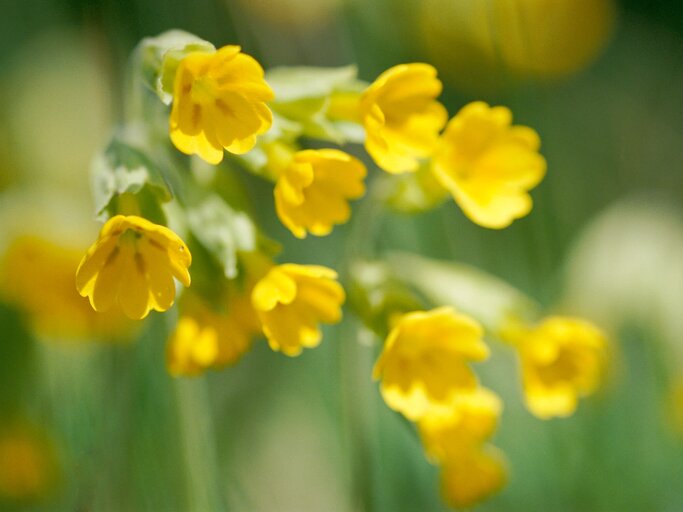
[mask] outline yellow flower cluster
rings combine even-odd
[[[479,386],[476,376],[467,363],[488,358],[489,350],[483,340],[483,329],[475,320],[446,306],[429,311],[410,312],[400,317],[389,334],[374,370],[374,379],[381,379],[380,390],[387,405],[418,424],[425,449],[430,459],[442,468],[442,488],[446,501],[457,507],[470,506],[500,489],[506,481],[506,472],[502,456],[492,447],[484,444],[493,435],[502,407],[500,400],[494,393]]]
[[[380,167],[390,173],[416,172],[420,167],[420,159],[431,158],[430,168],[442,187],[449,192],[464,212],[474,222],[486,228],[504,228],[514,220],[528,214],[533,206],[528,191],[536,186],[545,176],[546,160],[539,154],[540,138],[532,128],[511,125],[512,115],[509,109],[502,107],[490,107],[482,102],[474,102],[467,105],[449,121],[443,134],[438,136],[447,119],[447,111],[435,99],[441,91],[441,83],[436,77],[436,69],[426,64],[407,64],[394,67],[382,74],[365,92],[360,101],[361,117],[366,134],[366,149]]]

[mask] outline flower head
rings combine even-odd
[[[380,75],[365,91],[360,101],[360,116],[366,132],[365,147],[379,167],[390,173],[411,172],[417,170],[419,164],[418,159],[429,157],[437,143],[439,133],[448,119],[447,110],[435,99],[442,91],[442,84],[436,77],[436,69],[428,64],[419,63],[394,66]]]
[[[474,448],[461,452],[458,457],[450,459],[441,466],[441,483],[442,493],[446,502],[454,508],[467,508],[485,499],[500,490],[505,484],[507,480],[507,474],[505,460],[501,453],[492,446],[486,446],[482,448]]]
[[[347,221],[350,215],[349,200],[361,197],[365,191],[363,180],[366,174],[365,166],[357,159],[341,151],[335,149],[302,150],[295,154],[290,164],[279,177],[274,192],[277,213],[282,222],[299,238],[304,238],[308,231],[317,236],[329,235],[335,224],[341,224]]]
[[[191,263],[191,255],[185,243],[171,230],[140,217],[118,215],[108,220],[100,232],[97,242],[90,247],[81,261],[76,273],[76,286],[81,296],[88,296],[95,311],[106,311],[117,303],[127,317],[134,319],[143,319],[151,309],[164,312],[171,307],[175,298],[174,276],[186,286],[190,286],[190,276],[188,269]]]
[[[180,62],[175,76],[173,102],[170,120],[170,135],[173,143],[183,154],[197,154],[208,163],[216,164],[222,161],[224,149],[235,154],[242,154],[250,150],[256,143],[256,136],[265,133],[272,125],[272,114],[265,103],[273,98],[273,92],[264,79],[264,72],[258,62],[251,57],[241,52],[239,46],[225,46],[214,53],[192,52]]]
[[[244,353],[248,351],[254,338],[261,330],[260,322],[251,304],[248,293],[235,293],[228,300],[224,311],[215,311],[207,304],[197,298],[181,301],[181,315],[175,330],[170,338],[167,349],[167,365],[170,375],[199,375],[209,368],[217,368],[236,363]]]
[[[499,397],[491,391],[484,388],[477,388],[474,392],[458,395],[450,410],[440,413],[424,416],[419,423],[420,435],[426,451],[432,459],[440,463],[457,458],[462,452],[481,445],[492,436],[497,426],[502,409],[502,403]]]
[[[433,172],[444,187],[448,189],[464,212],[473,222],[488,228],[504,228],[514,220],[528,214],[532,207],[532,200],[527,192],[542,180],[546,169],[545,159],[539,154],[540,140],[536,132],[526,126],[511,126],[512,114],[506,107],[490,107],[482,102],[474,102],[464,107],[448,124],[433,158]]]
[[[473,391],[477,385],[477,379],[467,362],[483,360],[488,356],[489,351],[482,339],[483,329],[477,322],[468,316],[458,313],[452,307],[443,307],[428,311],[419,311],[406,314],[399,319],[387,338],[383,351],[375,365],[373,375],[375,379],[381,379],[380,390],[385,401],[391,408],[400,412],[410,419],[415,420],[439,410],[451,408],[460,393]]]
[[[341,306],[345,299],[343,287],[336,281],[337,273],[327,267],[309,265],[284,264],[272,268],[256,285],[252,293],[252,303],[261,321],[264,333],[271,348],[290,356],[295,356],[301,353],[302,349],[316,347],[323,337],[318,323],[338,323],[342,317]]]
[[[546,419],[557,416],[564,417],[571,415],[576,409],[579,397],[592,394],[600,384],[604,371],[608,347],[606,338],[600,330],[590,323],[576,318],[558,317],[549,317],[534,328],[521,332],[515,340],[521,363],[526,404],[530,411],[540,418]]]

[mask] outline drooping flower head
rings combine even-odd
[[[433,158],[433,170],[437,178],[450,193],[466,215],[474,222],[484,227],[499,229],[528,214],[533,206],[528,191],[537,185],[545,175],[546,167],[545,159],[539,154],[540,138],[533,129],[523,126],[511,126],[512,114],[507,107],[490,107],[482,102],[474,102],[465,106],[448,124]]]
[[[608,347],[606,337],[597,327],[581,319],[564,317],[548,317],[536,327],[519,333],[514,341],[517,347],[520,359],[526,404],[530,411],[539,418],[564,417],[571,415],[577,407],[579,397],[590,395],[597,389],[601,382],[605,370]]]
[[[420,158],[425,158],[431,155],[437,143],[439,133],[448,119],[447,111],[435,98],[441,93],[442,85],[436,76],[436,68],[422,62],[395,66],[384,72],[367,88],[360,100],[360,117],[366,133],[365,147],[379,167],[390,173],[411,172],[417,170]]]
[[[117,215],[107,221],[100,232],[97,242],[90,247],[81,261],[76,273],[76,286],[81,296],[88,296],[95,311],[105,311],[117,304],[128,318],[139,319],[146,317],[150,310],[165,311],[171,307],[175,298],[174,277],[187,286],[191,285],[188,269],[191,263],[191,255],[185,243],[171,230],[140,217]]]
[[[482,360],[488,357],[489,351],[482,339],[483,329],[475,320],[448,307],[441,307],[430,311],[411,312],[400,317],[388,336],[381,355],[375,365],[373,375],[375,379],[381,379],[380,390],[387,405],[413,421],[431,413],[452,407],[459,394],[473,391],[477,385],[477,379],[468,362]]]
[[[190,53],[180,62],[175,76],[173,102],[170,120],[170,137],[177,149],[189,155],[197,154],[208,163],[217,164],[222,161],[224,149],[235,154],[242,154],[248,151],[255,145],[257,136],[267,131],[272,123],[272,114],[265,103],[273,98],[273,92],[264,79],[263,69],[255,59],[241,52],[239,46],[225,46],[214,53],[196,52]]]
[[[236,363],[244,353],[248,351],[255,336],[261,332],[260,322],[251,304],[249,293],[232,293],[223,311],[217,311],[203,301],[192,296],[184,296],[180,304],[181,316],[169,341],[167,349],[167,367],[171,375],[198,375],[210,368],[219,368]]]
[[[297,238],[304,238],[308,232],[318,236],[324,236],[331,232],[335,224],[345,223],[350,217],[349,200],[361,197],[365,191],[363,180],[366,174],[365,166],[357,159],[344,152],[334,149],[298,151],[279,177],[274,191],[276,210],[280,219]]]
[[[336,272],[326,267],[311,265],[283,264],[272,268],[255,286],[252,295],[252,303],[261,321],[264,333],[271,348],[290,356],[299,355],[304,347],[311,348],[320,344],[322,334],[318,323],[334,324],[341,320],[341,306],[345,299],[345,293],[342,287],[336,280],[337,276]]]

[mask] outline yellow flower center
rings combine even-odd
[[[205,105],[213,105],[218,97],[219,91],[219,86],[215,79],[207,75],[202,75],[194,80],[191,92],[192,102],[196,104]]]

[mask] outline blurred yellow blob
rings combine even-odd
[[[345,293],[341,285],[336,281],[337,273],[327,267],[311,265],[283,264],[272,268],[256,285],[252,293],[252,303],[261,321],[264,333],[272,350],[280,351],[289,356],[299,355],[304,347],[308,348],[317,347],[323,337],[318,323],[333,324],[339,322],[342,316],[341,307],[345,299]]]
[[[82,296],[88,296],[95,311],[107,311],[117,303],[125,315],[132,319],[141,319],[147,316],[150,310],[165,311],[171,307],[175,298],[174,276],[186,286],[190,286],[190,275],[188,269],[191,263],[191,255],[185,243],[171,230],[140,217],[117,215],[108,220],[101,230],[97,242],[90,247],[81,261],[76,272],[76,287]]]
[[[455,508],[467,508],[483,500],[502,489],[507,481],[507,472],[505,460],[500,451],[490,445],[482,448],[474,448],[460,453],[458,457],[450,459],[441,466],[441,486],[444,499],[449,505]]]
[[[438,463],[443,463],[453,458],[457,458],[461,452],[475,446],[480,446],[495,433],[502,408],[502,402],[496,394],[486,388],[479,388],[472,392],[460,394],[454,401],[453,406],[447,413],[428,415],[422,418],[419,422],[420,435],[427,454]]]
[[[573,74],[588,65],[602,50],[612,33],[616,12],[615,0],[420,0],[418,22],[421,39],[431,61],[439,68],[450,83],[473,92],[498,89],[517,79],[532,78],[556,79]]]
[[[508,336],[517,349],[520,358],[526,405],[533,414],[542,419],[570,416],[577,408],[579,398],[594,393],[602,382],[607,361],[608,345],[605,335],[591,323],[577,318],[565,317],[548,317],[535,327],[520,329]]]
[[[167,349],[167,366],[170,374],[175,376],[184,375],[198,375],[210,368],[217,368],[236,363],[251,346],[254,337],[261,332],[260,322],[250,300],[249,291],[242,293],[234,293],[227,302],[224,311],[215,311],[207,304],[191,295],[182,297],[181,306],[181,315],[175,330],[170,339]]]
[[[366,89],[360,100],[360,117],[366,133],[365,148],[379,167],[391,173],[415,172],[419,166],[419,159],[429,157],[437,143],[439,133],[448,119],[448,114],[444,106],[436,100],[442,89],[441,81],[437,77],[437,70],[428,64],[420,63],[396,65],[383,73]]]
[[[302,150],[295,154],[291,162],[280,175],[274,190],[276,210],[280,219],[297,238],[306,238],[307,231],[316,236],[324,236],[331,232],[335,224],[342,224],[348,221],[351,212],[348,201],[362,196],[366,192],[363,180],[366,174],[365,166],[359,160],[344,152],[335,149]]]
[[[546,170],[546,160],[539,154],[540,138],[533,129],[523,126],[512,126],[512,114],[507,107],[490,107],[484,102],[473,102],[462,108],[448,124],[433,159],[432,169],[441,185],[448,190],[466,215],[474,222],[484,227],[499,229],[509,226],[515,219],[528,215],[532,207],[532,201],[527,191],[536,186],[544,177]]]
[[[180,62],[175,77],[172,109],[170,119],[170,137],[177,149],[189,155],[196,154],[210,164],[218,164],[223,160],[223,149],[235,154],[247,153],[255,145],[257,136],[269,130],[272,123],[272,113],[265,103],[273,98],[273,92],[264,79],[264,71],[256,60],[240,51],[240,46],[226,46],[213,53],[193,52]]]
[[[35,236],[26,235],[17,238],[9,245],[0,265],[0,292],[4,299],[21,307],[29,316],[33,327],[38,334],[65,338],[74,337],[125,337],[132,331],[132,324],[121,315],[113,312],[99,313],[93,311],[88,302],[78,294],[74,286],[74,274],[82,255],[81,249],[59,245]]]
[[[34,428],[21,424],[0,426],[0,504],[4,502],[32,500],[45,495],[54,484],[57,476],[57,463],[54,448],[43,435],[39,434]]]
[[[383,350],[373,369],[373,378],[381,381],[380,390],[387,405],[414,421],[444,409],[450,409],[459,394],[476,390],[477,379],[468,362],[486,360],[490,351],[482,339],[483,330],[480,324],[470,317],[459,313],[450,307],[441,307],[430,311],[416,311],[401,316],[387,337]]]

